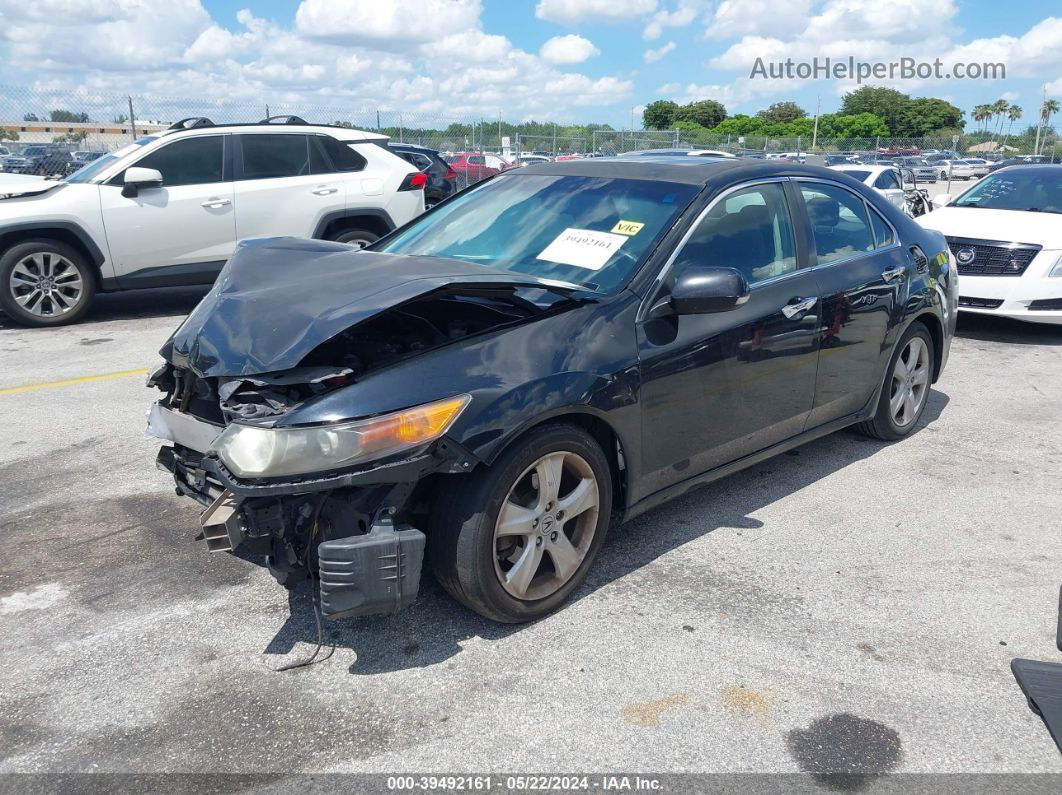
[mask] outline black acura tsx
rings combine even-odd
[[[205,546],[261,561],[287,587],[313,576],[322,613],[332,617],[394,612],[415,599],[424,556],[450,595],[484,616],[503,622],[529,621],[556,609],[583,582],[611,524],[817,437],[851,425],[876,439],[899,440],[914,431],[948,356],[957,310],[957,274],[943,235],[918,226],[875,192],[839,172],[800,164],[726,159],[640,157],[546,163],[508,171],[452,197],[363,251],[329,242],[281,238],[243,242],[210,291],[167,342],[149,384],[164,393],[149,413],[149,431],[166,440],[157,463],[173,474],[178,492],[202,503]]]

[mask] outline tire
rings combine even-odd
[[[936,352],[932,337],[925,325],[916,320],[906,331],[895,348],[886,371],[875,416],[870,420],[854,426],[863,434],[878,439],[892,441],[904,438],[915,430],[927,403],[934,369]],[[897,417],[897,409],[893,402],[899,393],[905,393],[907,385],[911,385],[911,403],[900,398],[898,403],[901,414]],[[915,369],[911,371],[909,363],[911,354],[918,356]],[[924,358],[914,350],[919,346],[916,340],[921,341]],[[905,383],[902,369],[906,369],[912,380]],[[920,390],[913,385],[917,382],[920,386]]]
[[[56,326],[75,322],[81,319],[89,309],[94,299],[96,288],[95,274],[81,253],[66,244],[55,240],[42,238],[23,241],[11,247],[0,256],[0,307],[16,322],[22,325],[39,327]]]
[[[374,242],[379,239],[379,235],[364,229],[350,229],[341,232],[334,238],[336,242],[346,243],[360,249]]]
[[[611,517],[612,481],[608,460],[595,439],[583,430],[569,424],[548,424],[531,430],[503,452],[493,465],[463,477],[456,488],[443,487],[428,539],[428,555],[438,581],[453,598],[484,617],[503,623],[518,623],[538,619],[557,609],[583,581],[605,537]],[[542,481],[538,473],[562,472],[552,508],[538,485]],[[573,501],[588,506],[596,485],[597,504],[564,518],[556,508],[579,494],[586,498]],[[510,530],[527,529],[528,533],[496,534],[503,506],[510,510]]]

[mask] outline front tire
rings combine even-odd
[[[499,622],[516,623],[538,619],[557,609],[583,581],[605,537],[611,516],[612,482],[608,460],[595,439],[580,428],[565,424],[549,424],[530,431],[507,449],[492,466],[465,477],[455,488],[446,487],[428,541],[429,556],[438,581],[452,597],[480,615]]]
[[[914,431],[927,403],[934,370],[936,353],[932,337],[925,325],[916,320],[906,331],[897,345],[889,364],[874,418],[855,427],[869,437],[890,441],[904,438]]]
[[[94,274],[83,256],[71,246],[55,240],[41,238],[24,241],[13,246],[0,257],[0,307],[16,322],[22,325],[39,327],[56,326],[76,322],[87,312],[94,298],[96,286]]]

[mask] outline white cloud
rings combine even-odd
[[[790,0],[783,4],[766,0],[722,0],[711,17],[706,33],[711,38],[728,38],[741,35],[778,36],[798,33],[805,28],[811,9],[811,0]],[[889,8],[896,8],[890,2]]]
[[[575,33],[551,38],[544,43],[540,50],[540,56],[547,62],[553,64],[575,64],[580,63],[600,54],[600,50],[589,40]]]
[[[706,0],[679,0],[675,11],[669,11],[662,9],[657,11],[647,25],[642,36],[647,40],[655,40],[661,36],[665,27],[683,27],[691,24],[707,5]]]
[[[170,119],[201,113],[223,121],[260,117],[265,103],[275,112],[297,113],[313,120],[349,119],[363,124],[379,110],[401,108],[408,127],[461,118],[503,115],[510,119],[585,119],[587,109],[629,104],[634,86],[625,75],[595,77],[558,69],[554,62],[573,63],[599,53],[585,37],[561,37],[541,55],[520,50],[505,36],[483,30],[480,0],[377,0],[377,9],[367,2],[304,0],[293,26],[257,17],[247,8],[236,13],[237,24],[227,26],[212,18],[198,0],[112,0],[106,3],[82,0],[0,0],[0,51],[6,84],[31,86],[32,98],[0,94],[0,114],[42,113],[53,107],[71,107],[105,120],[125,111],[125,93],[133,94],[141,118]]]
[[[391,43],[426,42],[442,38],[451,32],[478,27],[482,8],[480,0],[357,0],[302,0],[296,12],[296,30],[305,37],[352,43],[384,45]]]
[[[677,47],[674,41],[670,41],[658,48],[646,50],[643,54],[643,58],[646,63],[652,63],[660,60]]]
[[[539,0],[535,9],[535,16],[544,20],[570,25],[592,20],[608,23],[627,22],[654,12],[657,6],[657,0]]]

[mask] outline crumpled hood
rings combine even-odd
[[[977,239],[1036,244],[1050,250],[1062,248],[1062,215],[1051,213],[1042,213],[969,207],[949,207],[945,206],[918,218],[917,222],[926,228],[935,229],[950,237],[963,237]]]
[[[214,286],[163,347],[160,355],[176,365],[190,367],[201,376],[241,376],[275,372],[295,367],[312,350],[335,335],[390,308],[457,282],[467,285],[541,287],[557,288],[558,283],[469,263],[432,257],[415,257],[358,251],[342,243],[294,238],[270,238],[243,242],[223,269]]]

